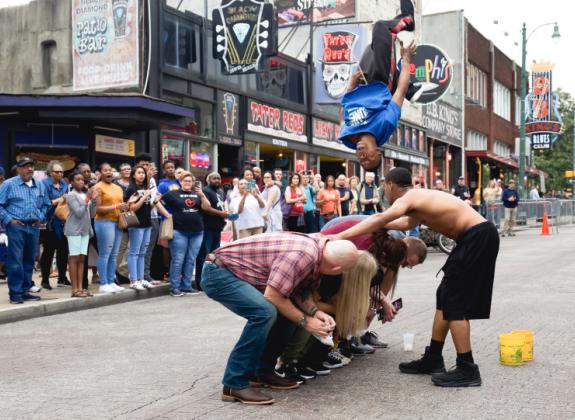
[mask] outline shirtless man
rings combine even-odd
[[[489,319],[495,267],[499,246],[499,240],[496,228],[468,205],[456,197],[435,190],[413,189],[411,174],[406,168],[395,168],[386,175],[384,188],[391,207],[382,213],[374,215],[338,235],[336,239],[346,239],[370,233],[382,228],[406,231],[422,223],[458,242],[442,269],[444,276],[436,294],[437,300],[431,342],[421,359],[399,365],[400,372],[416,374],[432,374],[432,383],[442,387],[481,386],[481,378],[478,366],[474,363],[471,348],[469,319]],[[457,368],[446,373],[442,353],[443,345],[448,332],[451,333],[457,353]]]

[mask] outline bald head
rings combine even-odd
[[[327,242],[323,252],[323,257],[320,266],[320,273],[329,275],[338,274],[351,270],[357,263],[359,254],[357,249],[351,241],[345,240],[334,240]]]

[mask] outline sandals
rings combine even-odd
[[[92,297],[94,295],[87,290],[85,289],[82,290],[76,291],[71,294],[71,297],[81,298]]]

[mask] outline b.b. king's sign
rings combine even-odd
[[[558,138],[562,128],[562,121],[561,116],[558,110],[558,96],[552,90],[552,74],[553,64],[544,62],[539,62],[532,65],[532,86],[531,91],[525,99],[526,108],[525,121],[526,119],[525,130],[526,134],[531,135],[531,144],[533,149],[538,150],[550,149],[552,145]]]

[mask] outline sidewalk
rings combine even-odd
[[[57,278],[50,278],[52,290],[42,289],[41,293],[37,293],[43,300],[16,305],[10,304],[7,284],[6,280],[0,280],[0,324],[8,323],[33,318],[68,312],[88,309],[120,303],[165,295],[169,294],[169,283],[163,284],[144,291],[138,291],[127,288],[124,292],[112,294],[98,294],[99,284],[91,284],[89,288],[94,295],[90,298],[71,298],[71,287],[56,287]],[[36,285],[41,285],[40,273],[34,272],[33,279]]]

